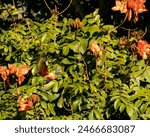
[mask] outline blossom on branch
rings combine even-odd
[[[24,74],[25,76],[29,71],[31,68],[28,66],[27,65],[17,66],[14,64],[8,64],[8,68],[6,68],[2,66],[0,66],[0,75],[4,81],[8,82],[9,84],[9,78],[8,77],[13,74],[17,76],[18,78],[18,82],[20,86],[22,82],[23,82],[25,78]]]
[[[138,14],[141,13],[148,11],[145,6],[144,3],[147,1],[145,0],[116,0],[116,6],[112,7],[112,10],[115,11],[120,11],[120,13],[125,13],[128,19],[129,22],[132,18],[132,13],[134,14],[133,18],[134,22],[137,22],[139,18],[138,19]]]
[[[100,47],[97,42],[96,39],[95,41],[91,43],[88,49],[96,56],[99,58],[101,58],[103,47]]]
[[[7,81],[8,79],[9,74],[10,74],[8,69],[2,66],[0,66],[0,72],[1,76],[4,81]]]
[[[18,67],[17,67],[16,71],[16,75],[18,78],[18,83],[21,84],[24,80],[25,79],[24,75],[26,75],[29,71],[31,68],[29,66],[25,65],[22,66]]]
[[[150,58],[150,43],[149,45],[146,41],[142,40],[139,40],[138,42],[137,49],[139,56],[143,58],[141,59],[145,59],[144,60],[148,58],[149,56]]]
[[[20,97],[19,96],[18,103],[20,107],[18,111],[21,112],[26,111],[33,106],[33,104],[31,100],[27,100],[27,101]]]
[[[112,10],[115,11],[120,11],[122,13],[127,13],[128,9],[127,8],[127,1],[124,1],[116,0],[115,4],[116,2],[116,6],[112,7]]]

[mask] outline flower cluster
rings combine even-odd
[[[23,82],[25,78],[24,74],[25,76],[29,71],[31,68],[28,66],[27,65],[17,66],[14,64],[8,64],[8,68],[3,67],[5,66],[0,66],[0,73],[3,80],[9,83],[9,78],[8,77],[13,74],[15,74],[17,76],[19,85],[21,85],[22,81]]]
[[[40,98],[38,95],[34,94],[30,96],[29,96],[27,100],[26,100],[23,98],[19,97],[18,102],[18,103],[20,107],[18,111],[21,112],[26,111],[32,107],[34,103],[35,103],[39,102]]]
[[[137,49],[139,56],[143,58],[141,59],[145,59],[144,60],[148,58],[149,56],[150,58],[150,43],[149,45],[146,41],[142,40],[139,40],[138,42]]]
[[[26,111],[33,106],[33,104],[31,100],[27,100],[27,101],[20,97],[19,96],[18,103],[20,107],[18,111],[21,112]]]
[[[101,58],[103,47],[100,47],[97,42],[96,39],[95,41],[91,43],[88,49],[96,56],[99,58]]]
[[[119,1],[121,0],[116,0],[116,6],[112,7],[112,10],[115,11],[120,11],[121,13],[125,13],[128,18],[129,22],[131,20],[132,16],[132,11],[134,14],[134,22],[137,22],[138,20],[138,14],[141,13],[148,11],[145,6],[144,3],[147,1],[145,0],[125,0]]]

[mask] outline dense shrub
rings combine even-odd
[[[0,73],[0,119],[83,119],[150,119],[150,82],[149,49],[149,45],[146,41],[141,40],[144,34],[143,30],[136,30],[129,32],[129,36],[118,36],[117,30],[119,26],[108,25],[104,24],[99,14],[97,8],[93,13],[86,15],[82,21],[79,19],[69,19],[65,18],[61,21],[58,20],[58,16],[53,13],[52,17],[40,23],[26,18],[19,18],[22,14],[12,7],[12,16],[16,17],[14,22],[9,29],[6,30],[2,29],[2,33],[0,35]],[[47,71],[47,74],[55,74],[56,77],[47,79],[46,74],[40,74],[39,71]],[[10,67],[10,64],[14,64],[15,68]]]

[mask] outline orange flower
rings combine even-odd
[[[50,73],[44,77],[47,79],[52,80],[54,80],[56,78],[56,74],[54,73]]]
[[[9,70],[2,66],[0,66],[0,73],[3,80],[6,81],[8,80],[8,77],[10,73],[9,74]]]
[[[132,9],[135,16],[134,17],[134,21],[137,22],[138,20],[138,14],[141,13],[148,11],[145,6],[144,3],[147,1],[145,0],[128,0],[128,6],[126,6],[130,9]]]
[[[26,78],[22,75],[20,76],[18,76],[18,82],[20,86],[21,84],[25,79]]]
[[[24,80],[25,79],[24,75],[26,75],[30,69],[30,67],[25,65],[18,67],[17,68],[15,64],[8,64],[8,69],[4,68],[6,67],[0,66],[0,73],[3,80],[9,82],[8,77],[10,75],[15,74],[18,78],[18,83],[21,84]]]
[[[25,65],[22,66],[18,67],[17,66],[16,72],[16,76],[19,76],[17,77],[24,75],[26,75],[31,68],[29,66]]]
[[[100,58],[101,58],[101,52],[102,50],[98,45],[97,41],[94,41],[94,42],[90,44],[89,49],[94,55]]]
[[[20,107],[18,111],[21,112],[26,111],[33,106],[33,104],[31,100],[25,101],[23,98],[19,97],[18,102],[18,103]]]
[[[139,40],[138,43],[137,49],[138,53],[142,58],[143,59],[147,59],[150,55],[150,46],[147,42],[143,40]]]
[[[14,64],[8,64],[9,71],[10,75],[15,73],[16,71],[16,65]]]
[[[24,66],[17,67],[16,71],[16,75],[18,78],[18,83],[21,84],[24,80],[25,79],[24,75],[26,75],[29,71],[31,68],[29,66],[23,65]]]
[[[122,13],[127,13],[127,1],[124,1],[116,0],[115,4],[116,2],[116,6],[112,7],[112,10],[115,11],[120,11]]]
[[[126,17],[127,16],[129,21],[131,20],[132,16],[132,11],[134,14],[134,22],[137,22],[138,20],[138,14],[141,13],[148,11],[145,6],[144,3],[147,1],[145,0],[125,0],[119,1],[121,0],[116,0],[116,6],[115,6],[111,9],[114,11],[120,11],[122,13],[126,13]]]

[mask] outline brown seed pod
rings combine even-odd
[[[40,99],[39,95],[35,94],[33,94],[27,99],[30,100],[34,103],[32,104],[39,102],[40,100]]]
[[[81,23],[80,19],[76,18],[78,19],[73,20],[70,24],[70,27],[75,30],[81,29],[83,26],[82,21]]]

